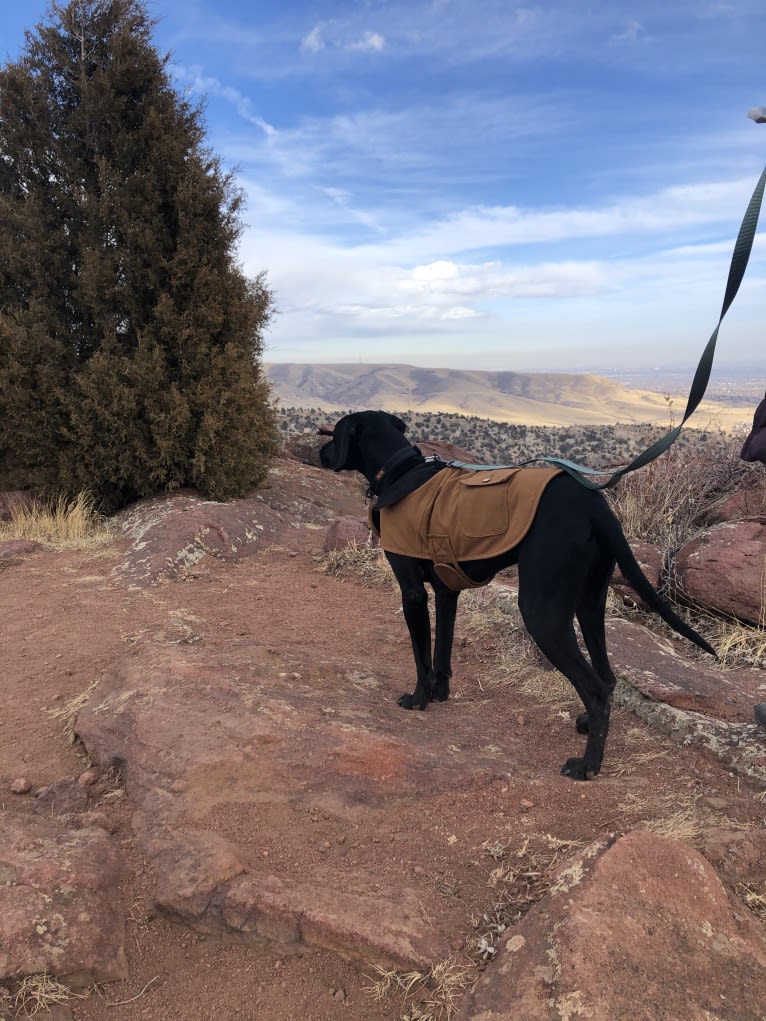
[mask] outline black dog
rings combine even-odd
[[[715,656],[715,651],[664,602],[641,571],[618,521],[599,492],[585,488],[565,473],[554,477],[544,490],[530,529],[517,546],[491,559],[462,561],[459,568],[475,583],[487,582],[501,569],[518,563],[519,607],[528,632],[551,663],[572,682],[586,710],[577,720],[577,731],[588,734],[584,757],[568,759],[560,772],[576,779],[592,779],[600,771],[607,735],[615,678],[607,657],[604,620],[607,589],[616,562],[642,600],[685,638]],[[334,471],[355,470],[365,475],[378,506],[389,506],[440,471],[444,464],[428,462],[404,436],[404,421],[385,412],[365,411],[344,416],[333,428],[319,431],[333,438],[320,449],[321,465]],[[445,701],[449,695],[452,644],[458,597],[436,574],[432,561],[385,552],[401,590],[404,615],[410,633],[417,672],[415,692],[400,696],[401,707],[425,709],[429,701]],[[431,649],[431,627],[425,582],[434,588],[436,620],[433,659]],[[590,659],[590,665],[579,648],[573,625],[576,615]]]

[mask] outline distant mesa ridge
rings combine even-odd
[[[265,372],[282,407],[311,407],[326,411],[374,409],[455,413],[517,424],[549,426],[626,423],[669,424],[670,410],[664,393],[628,388],[613,380],[590,373],[488,371],[429,368],[396,364],[264,363]],[[691,427],[705,428],[714,425],[727,429],[750,423],[753,407],[734,407],[706,400],[690,421]],[[677,423],[686,405],[686,394],[674,396],[673,411]]]

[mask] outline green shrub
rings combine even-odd
[[[262,275],[248,280],[235,261],[243,194],[204,144],[202,112],[173,90],[165,59],[151,45],[152,22],[142,0],[73,0],[66,7],[53,5],[47,22],[28,34],[23,55],[0,71],[0,488],[94,492],[104,509],[114,509],[144,494],[180,486],[194,486],[216,499],[241,495],[260,483],[276,445],[275,411],[261,367],[263,333],[273,313],[272,295]]]

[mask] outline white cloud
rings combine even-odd
[[[430,284],[453,280],[457,278],[460,272],[458,267],[455,263],[443,260],[440,260],[426,265],[416,266],[412,271],[412,276],[413,282],[421,284],[424,288]]]
[[[640,22],[632,18],[628,23],[624,30],[613,35],[610,39],[610,44],[630,43],[645,42],[650,40],[650,37]]]
[[[567,261],[556,263],[545,262],[513,267],[498,261],[484,263],[459,265],[453,262],[439,261],[431,264],[418,266],[404,275],[398,286],[402,291],[417,294],[425,301],[452,303],[457,297],[480,301],[487,298],[570,297],[578,295],[590,295],[610,289],[606,269],[596,263]]]
[[[742,212],[752,181],[735,180],[664,189],[647,196],[628,196],[603,207],[529,210],[513,206],[473,207],[456,212],[389,243],[388,252],[397,259],[422,259],[452,253],[550,243],[559,244],[575,240],[653,234],[660,236],[685,228],[716,223],[736,223]]]
[[[325,44],[322,35],[322,25],[317,25],[302,39],[300,47],[302,51],[306,52],[317,53],[325,48]]]
[[[376,52],[380,52],[386,47],[386,40],[382,35],[376,32],[366,31],[362,38],[350,44],[349,49],[359,51]]]
[[[345,221],[359,224],[380,234],[385,234],[386,230],[378,221],[376,215],[354,207],[351,194],[345,189],[333,187],[321,187],[317,190],[328,197],[335,207],[343,211]]]
[[[417,262],[417,234],[403,231],[388,244],[345,247],[329,238],[301,232],[299,218],[286,230],[283,219],[265,231],[257,230],[242,239],[246,271],[254,273],[265,266],[280,309],[266,340],[270,360],[354,358],[360,349],[383,360],[439,365],[467,363],[488,368],[514,364],[514,352],[538,349],[537,368],[546,363],[545,351],[558,345],[558,358],[570,346],[573,358],[587,359],[595,346],[603,345],[603,365],[628,359],[631,345],[639,344],[642,351],[654,344],[651,357],[666,357],[670,342],[674,358],[697,357],[715,322],[733,241],[717,241],[663,247],[662,239],[651,237],[634,259],[620,245],[608,244],[605,258],[556,258],[560,243],[542,249],[538,260],[528,248],[507,248],[496,259],[471,261],[445,254]],[[730,356],[743,348],[737,338],[755,328],[764,286],[763,236],[758,237],[745,288],[728,322],[720,348]],[[715,219],[722,195],[734,186],[672,190],[682,220],[704,206]],[[633,221],[642,221],[645,206],[667,206],[672,200],[663,192],[651,197],[621,200],[621,222],[629,239]],[[575,228],[583,230],[582,217],[589,213],[602,231],[617,207],[558,211],[565,224],[573,211]],[[349,196],[340,188],[331,198],[345,203]],[[516,211],[520,222],[533,217],[531,211]],[[735,190],[734,205],[743,205]],[[624,253],[616,259],[610,250]]]
[[[198,68],[188,68],[178,65],[173,65],[172,72],[176,80],[192,93],[198,96],[214,96],[222,98],[233,107],[241,118],[250,123],[259,127],[268,138],[277,135],[277,129],[256,113],[251,100],[237,89],[223,84],[215,77],[203,75]]]

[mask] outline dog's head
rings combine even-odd
[[[406,431],[406,422],[394,415],[380,411],[364,411],[350,414],[340,419],[333,428],[319,428],[319,434],[333,437],[320,448],[320,459],[322,466],[337,472],[344,470],[354,470],[365,472],[360,442],[362,435],[368,432],[394,429],[402,434]]]

